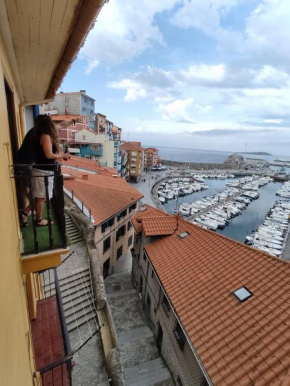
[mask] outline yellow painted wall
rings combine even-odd
[[[19,101],[13,80],[13,78],[1,37],[0,35],[0,174],[1,178],[0,201],[0,270],[1,274],[0,285],[0,386],[28,386],[33,385],[32,375],[34,371],[34,365],[29,328],[29,322],[25,290],[21,268],[19,235],[19,231],[16,200],[14,192],[14,182],[11,178],[9,165],[12,161],[9,131],[4,82],[4,74],[14,93],[16,119],[20,140],[21,132],[19,114]]]

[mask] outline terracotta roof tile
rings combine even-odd
[[[166,217],[152,217],[146,218],[146,217],[142,219],[142,224],[144,232],[146,237],[151,236],[171,235],[176,231],[177,227],[177,218],[175,217],[170,216]]]
[[[151,218],[154,217],[169,217],[169,215],[165,212],[146,204],[144,207],[145,208],[143,211],[141,210],[133,217],[132,222],[133,225],[137,234],[139,234],[142,230],[143,226],[142,225],[142,219],[149,217]]]
[[[75,120],[79,118],[80,119],[82,119],[87,116],[83,115],[63,115],[53,114],[55,115],[50,115],[50,117],[54,122],[54,120],[59,121],[69,121],[75,119]],[[84,122],[79,122],[82,123]]]
[[[89,173],[89,174],[72,169],[62,167],[62,172],[67,175],[69,175],[73,178],[64,180],[64,188],[71,193],[73,191],[75,196],[84,203],[85,206],[90,210],[94,220],[94,225],[98,225],[117,214],[143,197],[139,192],[120,177],[115,177]],[[83,177],[85,174],[85,180]]]
[[[144,150],[143,147],[138,144],[139,143],[133,142],[122,142],[120,145],[120,149],[131,151],[140,151]]]
[[[71,156],[70,159],[62,161],[62,165],[72,167],[78,169],[82,169],[90,171],[95,172],[102,175],[116,175],[117,173],[116,169],[109,167],[104,167],[99,165],[99,161],[95,161],[80,157],[75,156]]]
[[[272,385],[290,386],[290,359],[290,263],[279,259],[230,239],[192,224],[178,217],[170,216],[178,221],[178,228],[173,234],[159,239],[144,247],[181,322],[215,386],[234,385]],[[151,215],[144,217],[137,227],[152,232],[153,224],[160,224],[160,229],[163,230],[164,214],[160,220]],[[242,286],[247,287],[254,295],[242,303],[232,293]],[[188,232],[188,236],[182,239],[178,236],[184,232]],[[154,228],[154,232],[159,232]]]

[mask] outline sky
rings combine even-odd
[[[77,91],[83,89],[96,100],[96,111],[104,114],[118,126],[123,129],[123,140],[140,141],[145,145],[230,151],[265,151],[278,155],[289,155],[290,144],[290,0],[282,0],[110,0],[103,7],[78,56],[65,78],[59,91]]]

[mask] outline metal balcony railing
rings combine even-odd
[[[50,171],[48,175],[44,176],[40,174],[32,174],[32,170],[40,168],[40,170],[42,165],[13,165],[11,168],[12,175],[15,179],[16,185],[18,204],[18,208],[24,210],[22,202],[25,195],[29,202],[31,215],[27,217],[27,223],[22,225],[22,230],[23,243],[22,254],[28,254],[37,253],[58,248],[65,248],[67,244],[65,224],[64,209],[63,178],[60,165],[55,165],[54,170]],[[35,211],[35,204],[33,186],[32,180],[36,178],[40,178],[44,179],[46,201],[42,217],[48,221],[48,226],[38,226]],[[49,178],[54,177],[53,188],[53,195],[51,201],[49,198]],[[21,218],[20,223],[25,217],[21,214],[21,210],[19,212]]]
[[[73,354],[70,343],[68,330],[66,324],[59,283],[56,267],[40,273],[44,295],[44,301],[48,299],[56,298],[57,305],[62,337],[63,351],[64,354],[62,358],[58,359],[51,363],[41,368],[38,368],[37,371],[40,375],[43,386],[72,386],[72,362]],[[50,343],[55,346],[55,341],[51,342],[45,342],[48,346]],[[47,316],[49,319],[50,315]],[[37,363],[37,356],[36,361]]]

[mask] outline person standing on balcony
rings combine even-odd
[[[56,170],[57,160],[68,159],[70,155],[60,152],[59,138],[58,131],[52,120],[50,119],[41,120],[36,126],[36,132],[34,149],[36,158],[32,171],[32,179],[33,193],[35,200],[36,221],[38,226],[45,226],[48,224],[48,220],[42,218],[44,205],[47,196],[45,182],[45,177],[47,177],[48,183],[48,198],[52,199],[53,187],[54,171]]]
[[[30,213],[29,190],[29,181],[31,178],[31,168],[34,163],[36,158],[34,150],[34,146],[36,131],[36,127],[32,127],[27,133],[16,155],[14,171],[15,172],[17,189],[18,203],[20,210],[20,220],[21,226],[26,226],[28,217]],[[43,114],[37,116],[35,120],[35,124],[37,124],[43,119],[48,119],[48,115],[41,115]]]

